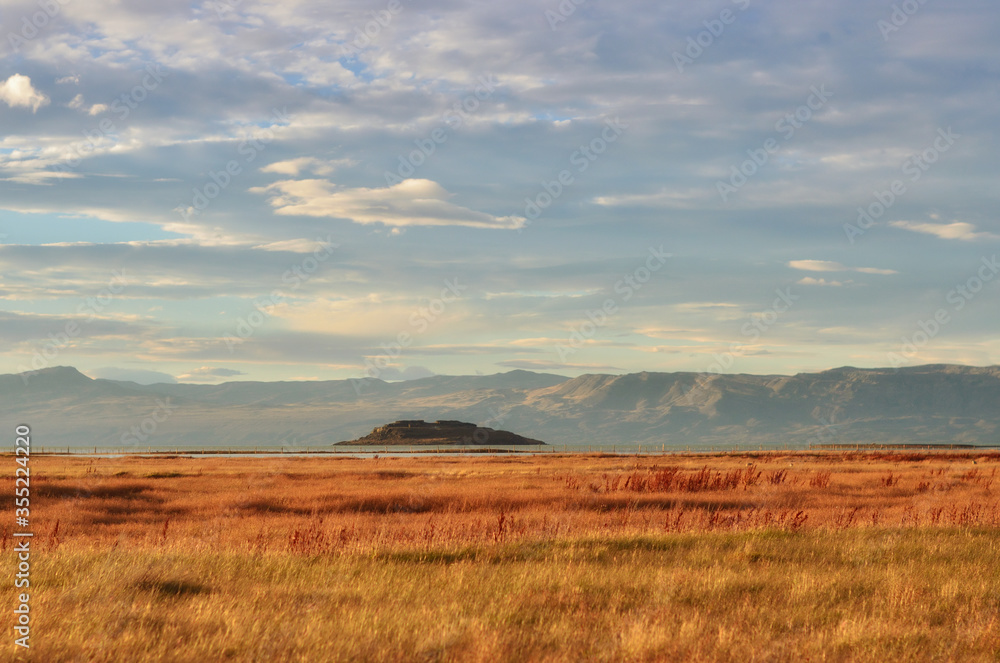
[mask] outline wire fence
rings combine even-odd
[[[265,446],[243,447],[239,446],[191,447],[149,446],[145,448],[130,448],[91,446],[41,446],[33,448],[33,455],[104,456],[140,456],[144,455],[167,456],[301,456],[324,455],[363,457],[380,456],[460,455],[543,454],[588,454],[629,456],[662,455],[773,453],[818,452],[909,451],[964,451],[973,452],[998,450],[1000,445],[926,444],[891,444],[887,443],[772,445],[761,444],[683,445],[662,443],[658,444],[563,444],[529,445],[393,445]]]

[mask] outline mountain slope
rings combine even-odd
[[[902,442],[996,444],[1000,441],[1000,368],[935,365],[898,369],[860,369],[849,367],[792,376],[702,375],[691,373],[641,373],[625,375],[585,375],[575,378],[519,371],[487,376],[436,376],[407,382],[387,383],[376,379],[315,382],[235,382],[216,385],[166,384],[147,385],[89,378],[69,367],[50,368],[28,376],[0,375],[0,415],[5,425],[23,422],[33,425],[37,445],[142,448],[149,446],[225,446],[324,445],[361,436],[380,424],[399,419],[455,419],[510,431],[553,444],[630,444],[701,445],[750,444],[802,446],[809,443]]]

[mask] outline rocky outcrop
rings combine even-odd
[[[382,446],[405,445],[495,445],[500,446],[523,445],[544,445],[544,442],[527,438],[507,431],[500,431],[470,423],[453,420],[441,420],[433,422],[426,422],[422,420],[402,420],[377,427],[369,434],[356,440],[337,443],[341,445],[375,445]]]

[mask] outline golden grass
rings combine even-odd
[[[34,531],[32,659],[40,661],[307,661],[688,660],[765,661],[1000,660],[1000,511],[993,487],[1000,454],[755,454],[706,456],[560,456],[270,459],[154,458],[82,459],[37,456],[31,460]],[[12,610],[15,592],[10,578],[1,592]],[[0,534],[9,560],[9,525]],[[6,661],[18,653],[4,645]]]

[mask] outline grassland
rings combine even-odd
[[[642,661],[1000,661],[1000,509],[997,454],[839,453],[803,454],[762,453],[706,456],[618,456],[556,455],[473,458],[99,458],[33,457],[32,652],[21,661],[574,661],[587,660]],[[14,607],[12,562],[1,600]],[[13,545],[9,526],[0,532],[6,560]],[[8,642],[2,660],[19,660]]]

